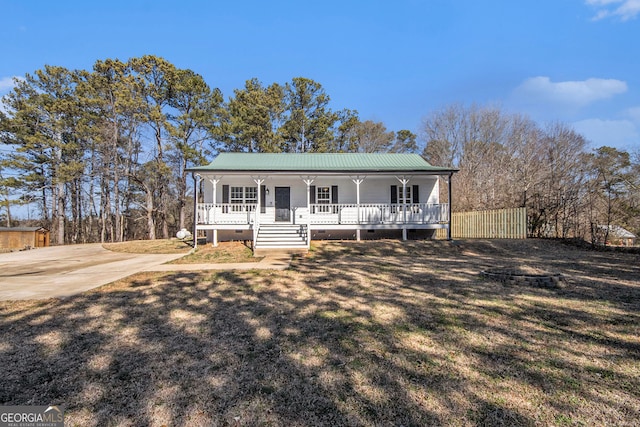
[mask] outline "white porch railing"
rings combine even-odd
[[[253,223],[255,216],[256,204],[233,204],[227,203],[223,204],[205,203],[199,203],[197,206],[197,224],[249,224]]]
[[[310,214],[307,214],[306,206],[297,208],[293,206],[292,211],[294,217],[303,216],[303,224],[308,220],[310,224],[326,225],[389,224],[436,224],[448,221],[449,204],[437,204],[419,203],[416,204],[310,204]],[[253,224],[255,217],[256,204],[224,204],[200,203],[197,207],[197,216],[198,224],[203,225],[228,224]],[[265,214],[261,214],[261,222],[266,222]]]
[[[430,224],[448,221],[448,204],[428,204],[423,204],[318,204],[311,205],[310,224]]]

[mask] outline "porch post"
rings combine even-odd
[[[447,241],[451,241],[452,239],[451,226],[452,226],[451,222],[452,218],[452,179],[453,173],[449,173],[448,186],[448,202],[449,204],[448,215]]]
[[[193,180],[194,184],[194,194],[193,198],[194,206],[194,214],[193,235],[194,240],[193,245],[194,249],[197,248],[198,216],[198,199],[199,175],[192,173]]]
[[[360,205],[360,185],[364,180],[364,178],[362,178],[358,176],[359,177],[352,178],[352,180],[356,185],[356,190],[357,212],[357,223],[356,236],[356,240],[359,241],[361,240],[361,230],[359,226],[361,222]]]
[[[303,177],[303,181],[307,187],[306,195],[307,205],[307,248],[311,247],[310,246],[310,236],[311,234],[310,230],[311,220],[310,197],[310,187],[313,182],[315,178]]]
[[[220,180],[219,178],[215,177],[209,179],[212,184],[213,191],[212,192],[212,197],[213,197],[212,201],[214,205],[213,218],[213,222],[216,223],[216,211],[215,207],[217,198],[217,184]]]
[[[407,182],[404,178],[402,182],[403,186],[403,205],[404,203],[403,210],[403,223],[402,234],[403,232],[402,240],[405,241],[407,240],[406,218],[406,184]]]
[[[260,189],[261,185],[265,182],[265,179],[261,177],[257,177],[252,179],[257,185],[257,205],[254,211],[254,216],[253,239],[253,244],[254,250],[256,245],[258,230],[259,232],[259,220],[261,201],[261,193]]]
[[[411,180],[408,179],[404,176],[400,177],[402,178],[396,177],[397,180],[401,182],[403,186],[402,189],[403,211],[403,218],[402,237],[403,241],[407,241],[406,215],[407,206],[406,201],[406,187],[407,183]]]
[[[212,197],[213,195],[213,223],[216,224],[216,212],[217,188],[217,184],[220,180],[217,176],[213,176],[215,177],[209,179],[212,184],[213,192]],[[212,245],[215,247],[219,246],[218,245],[217,233],[218,229],[213,229],[213,238]]]
[[[259,212],[261,204],[261,193],[260,189],[261,185],[265,182],[265,178],[260,177],[252,179],[254,180],[254,181],[257,185],[257,205],[255,211],[254,220],[254,224],[258,224],[259,222]]]

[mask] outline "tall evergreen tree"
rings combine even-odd
[[[213,90],[207,85],[202,77],[189,70],[176,70],[174,86],[169,103],[171,108],[168,114],[167,128],[171,142],[171,155],[173,159],[174,173],[177,179],[176,186],[178,197],[178,208],[179,212],[178,229],[186,228],[187,190],[187,174],[186,170],[188,166],[201,165],[205,163],[207,155],[211,154],[204,143],[218,132],[219,122],[222,105],[222,93],[217,89]]]
[[[369,120],[357,124],[356,128],[357,151],[364,153],[373,153],[388,152],[390,149],[395,138],[394,132],[387,131],[386,126],[382,123]]]
[[[149,185],[143,187],[157,195],[151,199],[156,204],[160,217],[160,223],[163,238],[169,238],[169,208],[172,198],[171,194],[172,190],[171,183],[163,179],[168,168],[164,154],[169,145],[167,134],[168,118],[166,110],[170,103],[175,90],[177,69],[174,65],[162,58],[150,54],[139,58],[133,58],[128,62],[135,73],[140,85],[144,102],[143,112],[146,124],[151,131],[155,142],[155,153],[154,157],[156,165],[155,170],[150,168],[144,176],[149,178]],[[151,188],[152,183],[159,186],[159,188]],[[149,193],[146,198],[149,200]]]
[[[285,152],[324,152],[329,151],[333,137],[332,129],[338,119],[338,115],[332,111],[328,106],[330,99],[320,84],[308,78],[298,77],[292,79],[292,83],[287,83],[285,87],[285,99],[288,116],[280,130],[285,142]]]
[[[589,157],[592,174],[592,180],[591,191],[595,193],[596,197],[594,201],[597,205],[593,211],[592,222],[592,242],[597,241],[600,234],[604,245],[609,239],[611,225],[617,225],[624,220],[630,206],[627,203],[629,192],[633,191],[630,154],[612,147],[604,146],[598,148]],[[618,224],[614,223],[617,218]]]
[[[414,133],[408,130],[404,129],[397,132],[395,136],[395,142],[389,151],[396,153],[418,153],[417,137]]]
[[[76,73],[63,67],[46,66],[41,70],[37,70],[33,75],[27,74],[23,80],[17,80],[15,88],[2,100],[9,113],[3,116],[1,125],[6,143],[14,145],[15,153],[11,155],[10,167],[19,171],[23,190],[31,192],[36,191],[40,192],[40,202],[45,224],[53,229],[52,238],[55,243],[64,244],[66,240],[67,186],[83,172],[83,150],[82,143],[74,132],[81,113],[75,92],[76,82]]]
[[[133,199],[130,183],[131,176],[136,172],[137,159],[142,149],[137,134],[143,120],[144,105],[141,95],[142,91],[139,83],[134,77],[128,64],[117,60],[108,59],[94,63],[93,72],[84,72],[78,91],[86,111],[81,131],[85,133],[91,144],[88,148],[91,161],[88,173],[92,189],[95,179],[100,190],[100,240],[122,241],[125,237],[126,218],[130,213],[131,203]],[[91,190],[89,203],[95,204]],[[93,226],[91,217],[89,227]]]
[[[283,150],[282,136],[277,132],[282,123],[284,111],[284,88],[276,83],[265,88],[257,78],[246,81],[244,89],[236,89],[232,98],[228,101],[228,120],[225,128],[226,132],[223,140],[222,151],[269,152],[279,152]]]
[[[343,109],[337,113],[338,115],[338,125],[334,132],[334,139],[330,151],[335,152],[357,152],[358,138],[358,132],[357,132],[360,122],[357,111],[347,109]]]

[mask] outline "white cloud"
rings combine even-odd
[[[627,150],[637,147],[640,143],[640,132],[637,126],[631,120],[611,120],[594,118],[583,120],[573,123],[574,128],[588,140],[594,148],[602,146],[609,146]]]
[[[14,77],[0,77],[0,111],[6,114],[7,110],[2,100],[5,94],[7,94],[15,85]],[[15,77],[15,78],[20,79],[20,77]]]
[[[0,93],[8,92],[9,91],[15,86],[14,81],[14,77],[0,77]]]
[[[599,100],[611,98],[614,95],[623,93],[627,91],[627,84],[623,81],[612,79],[604,79],[592,78],[581,81],[552,82],[549,77],[540,76],[526,79],[515,91],[516,96],[524,101],[531,102],[529,101],[566,105],[564,106],[583,107]]]
[[[611,17],[618,17],[620,20],[625,21],[636,18],[639,13],[640,15],[640,0],[586,0],[586,4],[596,7],[597,12],[593,19],[594,20],[599,20]]]

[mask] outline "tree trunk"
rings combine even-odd
[[[113,159],[113,173],[114,191],[113,198],[114,208],[115,236],[112,236],[112,241],[114,240],[118,242],[122,241],[121,213],[120,208],[119,176],[119,160],[118,149],[119,131],[117,121],[114,120],[113,131],[112,151]]]
[[[169,238],[168,225],[167,221],[168,213],[167,187],[161,179],[158,186],[158,197],[159,203],[158,207],[159,219],[161,222],[163,236],[166,240]],[[154,132],[156,140],[157,154],[156,160],[158,165],[158,170],[160,171],[164,165],[164,158],[162,142],[162,130],[163,124],[160,122],[154,122]],[[153,239],[155,239],[155,231],[154,235]]]
[[[186,214],[186,185],[187,175],[186,171],[187,163],[186,159],[183,155],[182,159],[181,172],[180,182],[178,183],[179,191],[179,230],[185,228]]]
[[[58,228],[57,232],[58,236],[58,244],[65,244],[65,184],[61,182],[57,184],[58,189],[57,194],[57,216]]]
[[[70,197],[71,203],[72,230],[71,237],[71,243],[74,244],[78,243],[80,232],[80,219],[79,221],[81,205],[80,207],[79,205],[78,191],[79,192],[78,180],[76,177],[71,183],[71,189],[72,189]]]
[[[146,204],[146,212],[148,232],[148,236],[151,241],[156,239],[154,215],[153,190],[152,192],[150,188],[146,188],[145,198]]]
[[[47,193],[46,186],[43,186],[41,192],[42,190],[42,213],[45,224],[50,227],[51,225],[49,224],[50,218],[47,203],[48,198],[47,197]],[[42,170],[41,173],[43,173]]]
[[[108,183],[108,179],[104,174],[102,178],[101,189],[101,211],[100,215],[101,221],[101,235],[100,240],[103,244],[107,239],[107,232],[108,222],[110,214],[110,205]]]
[[[8,228],[11,227],[11,220],[10,201],[8,192],[7,190],[6,197],[6,209],[7,213],[6,216],[7,226]]]
[[[163,238],[165,239],[169,239],[169,233],[167,217],[168,217],[168,211],[167,204],[169,203],[164,203],[163,206],[161,218],[162,218],[162,224]]]

